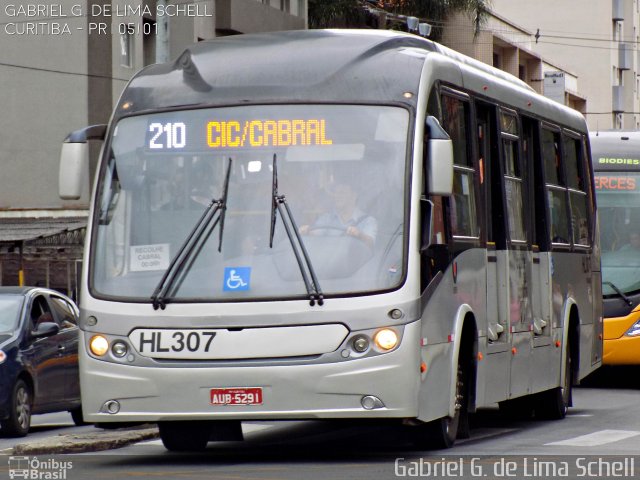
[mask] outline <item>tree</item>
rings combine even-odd
[[[340,27],[363,28],[377,27],[377,20],[379,16],[370,12],[386,12],[397,15],[415,16],[431,24],[433,28],[431,38],[437,39],[441,37],[443,25],[449,15],[456,12],[462,12],[468,14],[472,19],[476,36],[478,34],[486,18],[490,0],[327,0],[309,0],[309,7],[308,12],[310,28],[335,28]],[[399,23],[390,28],[401,28]]]

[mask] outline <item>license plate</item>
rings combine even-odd
[[[210,405],[262,405],[262,387],[253,387],[251,388],[212,388],[210,391]]]

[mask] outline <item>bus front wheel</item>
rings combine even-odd
[[[453,417],[443,417],[424,424],[412,427],[412,437],[413,443],[417,448],[424,449],[442,449],[452,447],[455,442],[456,438],[468,438],[469,434],[468,403],[469,381],[468,368],[466,368],[464,363],[461,358],[458,363],[456,381],[455,404],[455,413]]]

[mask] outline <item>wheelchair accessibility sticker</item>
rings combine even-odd
[[[251,267],[226,267],[224,273],[224,278],[223,291],[242,291],[250,289],[250,283]]]

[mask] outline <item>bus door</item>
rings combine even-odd
[[[532,241],[532,262],[530,266],[532,274],[531,283],[531,295],[532,303],[531,307],[534,348],[547,347],[551,346],[551,333],[552,329],[551,314],[551,279],[549,243],[546,225],[546,191],[544,183],[544,179],[539,126],[535,120],[523,117],[522,121],[523,135],[523,155],[526,174],[534,180],[528,196],[530,208],[530,237]],[[536,352],[537,357],[534,363],[534,368],[541,369],[551,368],[545,359],[549,356],[543,352]]]
[[[486,403],[501,401],[507,397],[508,380],[510,373],[510,340],[508,302],[508,255],[507,251],[505,207],[502,192],[502,182],[498,146],[497,110],[495,106],[476,102],[476,138],[478,150],[481,191],[484,209],[484,218],[486,226],[486,323],[481,329],[486,329],[484,337],[486,341],[485,349],[486,355],[485,361],[479,363],[479,378],[486,378],[486,382],[479,382],[479,387],[485,392],[478,392],[479,398],[484,398]]]
[[[529,206],[526,200],[528,189],[525,179],[520,143],[521,129],[516,112],[500,108],[499,117],[500,138],[499,138],[502,181],[506,209],[508,269],[508,318],[511,337],[511,366],[509,388],[509,398],[514,398],[531,393],[530,377],[532,342],[534,296],[532,290],[532,276],[533,252],[529,247],[528,230]]]

